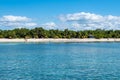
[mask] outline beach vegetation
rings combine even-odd
[[[34,38],[91,38],[90,36],[92,36],[92,38],[97,38],[95,39],[106,38],[120,38],[120,30],[103,30],[99,29],[93,30],[83,30],[85,31],[81,30],[77,31],[67,29],[63,30],[57,30],[59,29],[54,30],[54,29],[47,30],[41,27],[36,27],[38,28],[30,29],[22,28],[18,28],[11,30],[0,30],[0,38],[10,38],[8,39],[17,38],[27,38],[25,39]]]

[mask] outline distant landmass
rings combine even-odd
[[[29,39],[34,38],[38,39],[36,38],[69,38],[67,39],[72,38],[94,38],[98,39],[103,38],[120,38],[120,30],[104,30],[100,29],[92,30],[83,30],[85,31],[81,30],[77,31],[65,29],[66,30],[60,30],[56,29],[56,30],[53,29],[47,30],[41,27],[36,27],[38,28],[31,29],[23,28],[19,28],[11,30],[0,30],[0,38],[10,38],[8,39],[22,38]]]

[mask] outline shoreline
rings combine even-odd
[[[1,43],[8,42],[29,42],[27,43],[32,42],[120,42],[120,38],[104,38],[100,39],[88,38],[81,39],[77,38],[65,39],[60,38],[58,39],[51,38],[47,38],[33,39],[35,38],[31,39],[11,39],[1,38],[0,41]]]

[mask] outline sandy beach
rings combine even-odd
[[[0,42],[120,42],[120,38],[114,38],[116,39],[112,38],[108,38],[110,39],[105,38],[101,39],[88,38],[82,39],[75,38],[69,39],[55,39],[51,38],[45,39],[44,38],[38,39],[7,39],[3,38],[5,39],[0,39]]]

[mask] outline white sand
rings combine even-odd
[[[82,39],[75,38],[69,39],[55,39],[51,38],[45,39],[44,38],[40,39],[8,39],[2,38],[1,40],[0,38],[0,42],[120,42],[120,38],[114,38],[116,39],[112,38],[108,38],[110,39],[105,38],[101,39],[88,38]]]

